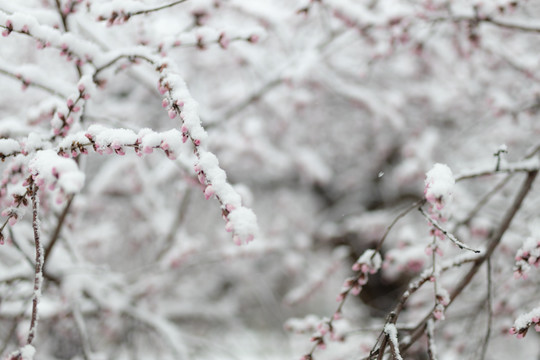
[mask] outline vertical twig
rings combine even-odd
[[[36,253],[35,266],[34,292],[32,302],[32,312],[29,332],[26,344],[31,345],[35,337],[37,329],[38,319],[38,304],[40,299],[43,279],[43,267],[44,255],[43,246],[40,240],[40,234],[38,214],[39,200],[37,194],[38,186],[33,183],[30,185],[32,208],[32,221]]]
[[[80,336],[82,347],[82,351],[84,360],[90,360],[92,351],[91,352],[91,347],[86,326],[83,317],[77,303],[75,304],[73,306],[73,317]]]
[[[429,360],[437,360],[437,354],[435,341],[434,334],[434,321],[433,319],[429,319],[427,323],[426,334],[427,332],[428,342],[428,354]]]
[[[483,341],[481,354],[480,359],[481,360],[485,359],[486,354],[491,333],[492,319],[493,315],[492,306],[492,277],[491,260],[489,257],[487,260],[487,294],[486,298],[487,314],[487,327],[485,336]]]

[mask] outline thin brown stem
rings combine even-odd
[[[144,14],[146,14],[162,10],[168,8],[169,8],[187,1],[188,0],[177,0],[179,1],[175,1],[168,4],[163,5],[159,7],[154,8],[145,10],[140,10],[129,14],[130,16],[134,16]]]
[[[44,266],[46,266],[48,259],[53,248],[57,242],[58,239],[68,213],[72,205],[74,196],[70,195],[66,204],[62,212],[58,218],[56,227],[45,249],[44,254]]]
[[[382,248],[384,242],[392,228],[394,227],[397,222],[415,208],[421,206],[425,203],[425,199],[421,199],[412,204],[396,216],[390,225],[386,228],[385,232],[382,237],[379,241],[375,250],[374,254],[379,253]]]

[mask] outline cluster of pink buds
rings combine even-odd
[[[18,220],[21,215],[21,209],[19,209],[15,207],[8,207],[10,208],[5,209],[1,212],[1,216],[6,217],[8,218],[8,222],[10,226],[14,226],[16,224]]]
[[[131,16],[131,13],[124,11],[126,10],[121,9],[120,10],[116,10],[111,13],[108,17],[106,16],[100,15],[97,19],[97,21],[105,21],[107,22],[107,26],[119,25],[123,24],[129,20]]]
[[[86,88],[83,83],[79,83],[77,89],[78,91],[77,95],[73,95],[67,99],[66,103],[66,107],[63,111],[57,111],[52,120],[51,119],[51,123],[53,130],[54,136],[60,136],[65,137],[68,133],[72,126],[75,121],[74,116],[81,111],[81,103],[83,103],[90,98],[90,94],[88,93]],[[67,112],[65,115],[64,113],[67,107]]]
[[[22,85],[22,89],[23,91],[27,89],[31,84],[31,81],[25,78],[20,74],[15,74],[16,78],[21,81]]]
[[[441,212],[449,200],[451,199],[455,182],[453,175],[449,167],[446,165],[437,163],[426,175],[424,193],[426,201],[430,204],[432,214],[436,216],[435,220],[444,221]]]
[[[374,274],[379,270],[382,264],[382,259],[380,254],[374,250],[370,249],[364,252],[352,266],[353,271],[358,272],[355,276],[347,278],[344,283],[341,291],[337,298],[338,303],[339,302],[343,301],[350,291],[353,295],[357,295],[361,292],[363,285],[367,284],[368,274]]]
[[[75,13],[77,5],[83,2],[83,0],[67,0],[62,9],[62,13],[65,15],[67,15],[71,13]]]
[[[13,30],[13,25],[12,21],[8,19],[5,24],[5,30],[3,30],[2,35],[2,36],[6,37],[10,35]]]
[[[428,244],[425,249],[425,254],[429,256],[430,256],[434,253],[442,257],[444,253],[440,246],[435,242]],[[441,240],[444,239],[444,235],[441,237],[437,235]],[[442,234],[438,229],[434,229],[437,231],[441,233]],[[433,231],[430,232],[433,234]]]
[[[86,133],[85,136],[90,142],[95,152],[101,155],[106,154],[111,154],[115,153],[122,156],[126,154],[125,153],[124,144],[122,144],[118,141],[112,141],[104,145],[102,144],[98,144],[95,140],[93,135],[89,133]],[[78,143],[74,143],[71,148],[72,154],[76,154],[76,147],[81,151],[79,152],[86,154],[87,152],[83,145]]]
[[[75,60],[75,63],[80,66],[84,64],[84,60],[81,59],[77,56],[70,50],[68,45],[64,43],[64,44],[61,45],[60,49],[60,56],[65,56],[67,61],[70,61]]]
[[[438,289],[438,291],[435,297],[436,304],[433,313],[434,318],[437,320],[443,320],[445,319],[444,314],[444,312],[446,308],[450,302],[450,298],[448,292],[444,289]]]
[[[18,163],[12,163],[9,167],[5,169],[2,175],[2,180],[0,183],[0,197],[3,197],[7,195],[7,188],[9,183],[14,184],[18,183],[25,170],[23,165]]]
[[[219,37],[218,40],[219,45],[224,49],[227,49],[230,43],[230,40],[228,36],[223,32],[222,32]]]
[[[447,221],[447,218],[445,214],[447,204],[451,200],[455,183],[455,182],[451,169],[446,165],[437,163],[426,175],[424,193],[425,199],[429,206],[428,211],[429,216],[434,222],[443,223]],[[445,236],[441,230],[432,224],[430,228],[430,235],[441,240],[444,240]],[[442,252],[438,246],[433,244],[426,249],[426,253],[429,255],[435,252],[442,256]]]
[[[515,259],[516,263],[514,269],[514,276],[516,279],[521,278],[527,279],[531,266],[535,266],[537,269],[540,265],[540,241],[533,238],[528,238],[520,249],[518,249]]]
[[[158,90],[161,95],[163,95],[166,93],[171,90],[170,86],[166,81],[164,84],[163,79],[160,79],[158,82]]]
[[[509,330],[509,334],[516,335],[518,339],[524,338],[528,331],[531,326],[533,326],[537,332],[540,332],[540,308],[536,308],[528,313],[523,314],[516,319],[513,326]]]

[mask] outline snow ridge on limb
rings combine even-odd
[[[251,242],[258,235],[259,231],[256,216],[252,210],[243,206],[240,196],[228,182],[225,171],[219,166],[219,162],[216,156],[208,150],[207,145],[208,134],[202,126],[199,114],[199,104],[193,99],[183,78],[174,70],[172,65],[166,61],[160,61],[156,66],[161,75],[158,84],[159,93],[166,96],[164,102],[168,107],[168,114],[171,119],[179,117],[182,125],[181,130],[184,142],[189,141],[194,145],[194,152],[198,160],[194,167],[196,173],[201,184],[205,187],[204,194],[207,199],[213,196],[221,203],[223,217],[226,222],[226,230],[233,233],[233,241],[238,245]]]

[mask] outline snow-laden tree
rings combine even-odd
[[[540,222],[535,178],[539,167],[539,67],[536,50],[540,43],[540,8],[534,1],[276,0],[170,0],[0,0],[0,139],[1,177],[0,296],[0,355],[8,359],[337,359],[497,359],[538,357],[540,349],[531,332],[540,328],[540,301],[535,267],[540,263]]]

